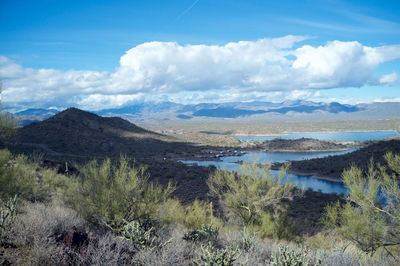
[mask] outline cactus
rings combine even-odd
[[[4,234],[9,230],[10,230],[11,225],[14,223],[16,215],[17,203],[17,196],[14,196],[14,197],[5,202],[0,201],[0,239],[3,238]]]
[[[198,257],[194,262],[195,265],[210,266],[231,266],[237,260],[240,255],[240,253],[238,249],[234,249],[228,248],[218,249],[213,246],[210,244],[201,247],[201,251]]]
[[[122,235],[125,239],[130,240],[135,247],[135,248],[140,249],[139,250],[148,248],[152,248],[156,246],[156,241],[155,228],[151,226],[145,226],[136,221],[133,221],[126,223],[122,231]]]
[[[271,265],[276,266],[314,266],[321,265],[321,263],[319,262],[313,263],[310,258],[308,254],[308,251],[306,250],[295,251],[290,249],[286,246],[280,246],[279,249],[279,253],[276,255],[272,255]]]
[[[212,241],[217,239],[219,231],[219,229],[210,225],[203,225],[198,229],[196,229],[189,232],[184,235],[183,239],[187,241],[195,241],[193,242],[202,241]]]

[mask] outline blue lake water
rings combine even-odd
[[[201,166],[214,166],[218,168],[233,171],[239,171],[240,166],[239,161],[251,163],[281,162],[318,158],[329,156],[345,154],[353,151],[356,149],[349,149],[344,151],[326,152],[269,152],[257,151],[249,152],[242,156],[231,156],[223,157],[218,161],[195,161],[187,160],[181,162],[188,164],[197,164]],[[399,132],[393,130],[389,131],[375,131],[353,132],[299,132],[287,133],[273,136],[269,135],[258,136],[252,135],[235,136],[242,141],[259,141],[270,140],[275,138],[296,139],[304,137],[330,141],[357,141],[380,140],[393,137],[400,136]],[[326,193],[347,194],[348,190],[343,183],[321,179],[316,176],[308,175],[296,175],[288,174],[284,182],[289,182],[302,189],[310,189]],[[278,171],[272,170],[270,174],[277,175]]]
[[[267,152],[257,151],[249,152],[242,156],[231,156],[223,157],[218,161],[208,161],[186,160],[180,161],[186,164],[196,164],[200,166],[214,166],[217,168],[232,171],[239,171],[240,166],[239,161],[251,163],[282,162],[296,160],[310,159],[343,154],[354,151],[356,149],[350,149],[345,151],[327,152]],[[301,189],[311,189],[315,191],[320,191],[325,193],[348,194],[348,189],[340,182],[338,182],[321,179],[315,176],[309,175],[299,175],[287,174],[284,182],[288,181]],[[277,175],[279,171],[271,170],[271,175]]]
[[[289,139],[310,138],[329,141],[360,141],[377,140],[381,140],[393,137],[400,136],[399,132],[394,130],[388,130],[386,131],[376,131],[344,132],[297,132],[285,133],[274,135],[238,135],[235,137],[241,141],[255,142],[255,141],[259,142],[267,140],[271,140],[277,138]]]

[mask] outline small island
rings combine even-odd
[[[281,152],[315,152],[332,151],[336,151],[345,150],[353,147],[358,144],[353,142],[349,143],[334,142],[328,141],[324,141],[310,138],[290,139],[284,139],[279,138],[270,140],[255,144],[255,149],[268,151]]]

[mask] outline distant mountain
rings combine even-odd
[[[286,107],[278,108],[273,108],[266,111],[265,110],[266,113],[270,112],[274,112],[282,114],[286,114],[290,112],[305,113],[312,113],[316,111],[324,111],[330,113],[335,113],[346,112],[344,113],[356,112],[360,110],[360,108],[356,106],[346,105],[335,102],[334,102],[326,104],[324,103],[311,103],[303,104],[305,103],[298,104],[294,104],[290,106]]]
[[[19,120],[19,125],[23,127],[25,126],[29,126],[28,125],[40,122],[40,120],[22,119],[24,120]]]
[[[276,113],[282,114],[286,114],[290,112],[301,113],[312,113],[318,111],[324,111],[330,113],[337,113],[344,112],[348,113],[352,112],[356,112],[360,110],[358,106],[345,105],[335,102],[327,104],[323,103],[318,103],[299,101],[292,102],[284,102],[280,105],[285,107],[274,107],[276,106],[269,103],[262,105],[259,103],[255,106],[259,108],[258,110],[253,110],[251,104],[248,104],[247,109],[243,105],[241,109],[233,107],[218,107],[211,109],[206,108],[195,111],[192,115],[195,116],[212,117],[231,118],[235,118],[257,114]]]
[[[178,119],[182,119],[187,120],[192,119],[192,117],[187,115],[181,114],[180,114],[176,116]]]
[[[181,104],[170,102],[144,102],[116,108],[106,109],[95,111],[96,114],[104,116],[117,116],[129,119],[138,120],[182,120],[212,118],[223,118],[236,119],[255,116],[267,118],[272,117],[281,119],[295,115],[297,117],[309,117],[313,115],[327,115],[344,118],[344,114],[352,114],[352,117],[363,118],[379,118],[397,117],[400,112],[400,103],[376,103],[352,105],[335,102],[328,103],[296,100],[297,101],[285,101],[280,103],[266,102],[239,102],[217,103]],[[54,109],[28,109],[14,114],[21,120],[26,120],[26,124],[30,121],[42,120],[56,114],[58,111]]]
[[[257,114],[265,113],[267,111],[259,110],[247,110],[230,107],[218,107],[216,108],[210,109],[204,108],[206,109],[201,109],[192,113],[193,116],[214,117],[227,118],[235,118],[243,116],[247,116]]]
[[[139,103],[132,105],[117,108],[105,109],[94,112],[99,115],[133,115],[145,113],[158,113],[166,111],[173,110],[180,108],[182,105],[176,103],[170,102],[165,102],[153,103],[150,102],[146,103]]]
[[[44,109],[46,108],[29,108],[31,109],[27,109],[14,113],[14,116],[18,122],[21,127],[26,126],[41,121],[50,117],[60,112],[56,109],[52,108]]]
[[[178,154],[184,152],[190,152],[196,148],[188,144],[178,142],[173,138],[166,136],[147,130],[118,117],[103,117],[74,108],[70,108],[46,120],[23,127],[18,129],[16,134],[6,146],[16,152],[32,152],[43,153],[57,157],[103,157],[107,156],[112,157],[124,154],[140,159],[151,157],[152,158],[161,158],[172,152]]]
[[[45,116],[49,117],[58,113],[59,111],[56,109],[51,108],[47,109],[41,108],[31,108],[33,109],[28,109],[21,111],[15,113],[16,116],[38,116],[45,117]]]

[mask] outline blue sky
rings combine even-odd
[[[3,101],[9,105],[24,106],[75,105],[90,108],[110,107],[140,100],[156,100],[163,99],[193,101],[224,100],[226,95],[236,95],[232,100],[284,100],[298,97],[313,100],[364,101],[400,99],[400,89],[398,78],[400,71],[400,61],[398,56],[388,57],[388,53],[398,55],[400,47],[400,1],[283,1],[242,0],[120,1],[87,1],[42,0],[30,1],[0,0],[0,55],[2,59],[0,66],[4,90]],[[318,77],[311,71],[315,68],[305,69],[311,54],[317,69],[318,57],[326,55],[308,51],[297,65],[305,71],[301,75],[286,66],[288,62],[281,62],[264,68],[265,62],[247,65],[236,57],[228,57],[227,53],[244,53],[244,57],[257,61],[258,57],[254,50],[269,53],[272,48],[275,52],[264,59],[270,64],[270,56],[286,56],[292,64],[298,55],[296,49],[309,46],[316,49],[320,46],[338,51],[337,56],[346,57],[350,52],[341,51],[346,48],[353,53],[348,59],[337,63],[337,69],[327,69]],[[375,51],[369,52],[368,47],[377,49],[382,46],[388,48],[379,55],[383,58],[373,62],[354,80],[349,80],[355,70],[349,69],[347,74],[339,73],[340,64],[359,66],[364,59],[369,62]],[[256,43],[259,39],[276,40],[288,35],[301,36],[284,44]],[[195,45],[207,46],[196,58],[211,58],[209,62],[190,61],[186,55],[201,49]],[[240,41],[249,41],[253,48],[246,49],[225,47],[230,41],[240,47]],[[217,70],[213,78],[210,73],[201,73],[203,68],[213,68]],[[270,75],[283,76],[279,81],[263,78]],[[243,64],[243,68],[224,67],[229,63]],[[143,55],[149,49],[159,57],[147,57]],[[177,43],[177,47],[166,49],[167,42]],[[183,71],[191,68],[198,72],[198,76]],[[284,77],[297,80],[291,85],[284,81]],[[330,42],[339,41],[343,43],[327,47]],[[168,77],[162,74],[168,67],[171,71]],[[261,49],[258,45],[273,45],[268,49]],[[212,47],[222,48],[215,56]],[[366,57],[358,57],[354,54],[364,52]],[[120,62],[127,53],[125,66]],[[261,66],[262,71],[248,71]],[[104,80],[115,80],[106,86]],[[294,52],[282,55],[286,49]],[[360,46],[355,47],[351,42],[357,42]],[[55,79],[48,82],[47,75]],[[284,67],[279,74],[276,69]],[[147,45],[156,40],[156,45]],[[221,66],[214,62],[224,62]],[[305,80],[298,80],[302,75]],[[139,82],[140,77],[146,80]]]

